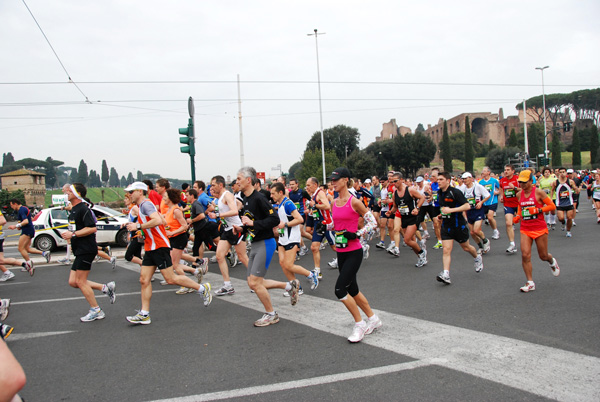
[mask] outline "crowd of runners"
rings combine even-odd
[[[326,265],[339,271],[333,290],[356,322],[348,341],[357,343],[383,325],[357,284],[357,273],[363,260],[370,258],[371,244],[397,258],[403,246],[415,253],[414,265],[419,268],[428,264],[427,242],[430,238],[433,250],[442,250],[443,268],[435,280],[450,286],[451,253],[455,242],[472,257],[476,274],[483,270],[485,255],[492,252],[492,240],[506,239],[508,255],[521,252],[523,269],[527,282],[519,291],[528,292],[535,290],[532,274],[531,252],[534,241],[540,259],[547,262],[554,276],[560,276],[559,264],[548,250],[548,232],[556,229],[557,219],[567,239],[573,236],[577,208],[586,193],[600,225],[600,171],[574,171],[566,168],[517,171],[507,164],[499,178],[486,167],[477,178],[470,171],[454,176],[435,168],[412,180],[393,170],[384,176],[359,179],[344,167],[335,170],[324,185],[312,176],[301,186],[298,180],[281,177],[263,189],[254,169],[246,166],[238,171],[236,180],[228,184],[222,176],[214,176],[208,185],[200,180],[176,190],[167,180],[136,182],[127,187],[125,199],[130,239],[125,255],[126,260],[140,266],[141,305],[137,313],[126,318],[131,324],[151,324],[150,303],[155,273],[162,274],[161,285],[178,285],[177,294],[197,293],[203,305],[209,307],[214,296],[225,297],[236,294],[228,270],[241,263],[246,268],[247,284],[263,305],[265,313],[253,323],[259,328],[279,322],[268,289],[280,289],[294,306],[305,291],[297,278],[304,277],[310,290],[316,290],[322,278],[321,250],[329,246],[337,256]],[[93,261],[100,256],[110,261],[114,269],[116,259],[96,243],[96,220],[84,184],[74,183],[62,187],[68,202],[69,226],[61,229],[61,236],[69,243],[66,257],[59,261],[72,266],[67,284],[80,290],[90,307],[82,323],[106,318],[94,295],[94,291],[105,293],[112,304],[117,298],[115,281],[101,284],[88,279]],[[52,255],[29,247],[35,233],[30,212],[15,199],[9,203],[18,215],[18,222],[8,228],[21,230],[18,246],[23,261],[3,256],[5,218],[0,214],[0,283],[16,276],[5,265],[19,266],[31,276],[36,270],[28,254],[40,254],[50,263]],[[0,299],[0,327],[2,339],[10,335],[12,327],[4,323],[8,315],[10,299]],[[224,283],[215,287],[203,281],[211,262],[217,264]],[[285,278],[284,282],[267,279],[266,274],[276,253]],[[310,253],[312,257],[312,269],[303,268],[295,262]],[[496,220],[504,216],[507,233],[500,234]],[[519,225],[521,235],[519,247],[515,242],[515,225]],[[216,253],[210,260],[204,256],[206,250]]]

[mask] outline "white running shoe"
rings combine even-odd
[[[298,295],[303,295],[304,293],[303,288],[300,286],[298,293]],[[283,294],[283,297],[290,297],[290,296],[289,292],[285,291]]]
[[[51,252],[49,251],[44,251],[42,254],[42,256],[46,259],[47,263],[49,263],[51,259]]]
[[[436,277],[437,281],[442,282],[446,284],[451,284],[450,276],[449,275],[444,273],[444,271],[443,271]]]
[[[382,326],[382,322],[377,315],[373,315],[373,316],[367,319],[367,328],[365,332],[365,336],[370,334],[374,331],[378,329]]]
[[[495,240],[496,240],[500,239],[500,235],[498,230],[496,229],[495,229],[492,236],[490,237]]]
[[[309,250],[308,247],[304,246],[302,246],[299,252],[299,256],[301,257],[307,254]]]
[[[113,256],[110,258],[110,262],[113,270],[114,269],[116,268],[116,257],[114,256]]]
[[[8,316],[9,313],[10,299],[1,299],[0,302],[0,322],[5,320]]]
[[[338,268],[338,262],[337,258],[335,258],[330,262],[328,264],[330,267],[335,269]]]
[[[486,239],[487,240],[484,244],[483,242],[483,253],[487,254],[490,251],[491,247],[491,243],[490,241]]]
[[[476,259],[475,257],[474,265],[475,271],[478,273],[482,271],[483,267],[483,263],[482,256],[480,255],[478,255]]]
[[[370,246],[367,244],[366,244],[362,246],[363,252],[363,259],[365,260],[369,258],[369,252]]]
[[[512,254],[517,253],[517,249],[516,245],[512,244],[510,244],[508,248],[506,250],[507,253]]]
[[[11,279],[15,277],[14,272],[13,274],[10,270],[6,270],[0,278],[0,282],[4,282]]]
[[[395,248],[395,242],[393,241],[391,241],[389,245],[386,250],[386,251],[391,252],[392,249]]]
[[[534,291],[536,288],[534,282],[527,282],[526,285],[520,288],[520,291],[526,293],[532,291]]]
[[[366,323],[363,322],[362,325],[358,323],[355,324],[351,335],[347,338],[349,342],[354,343],[360,342],[363,339],[368,327]]]
[[[416,264],[414,265],[417,267],[422,267],[428,263],[427,258],[427,252],[424,248],[422,253],[419,255],[418,256],[418,260]]]
[[[557,262],[555,258],[553,258],[553,264],[549,265],[552,270],[552,274],[556,277],[558,277],[560,274],[560,269]]]
[[[324,250],[326,247],[327,246],[326,243],[321,243],[319,247],[319,250]]]
[[[70,259],[65,257],[66,258],[59,259],[58,262],[63,265],[67,265],[71,263]]]

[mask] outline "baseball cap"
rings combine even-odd
[[[531,171],[529,170],[525,170],[521,171],[518,177],[518,181],[521,182],[529,182],[527,181],[531,180]]]
[[[138,181],[137,181],[133,183],[126,188],[125,191],[129,192],[130,191],[139,190],[148,191],[148,187],[145,183]]]
[[[341,178],[348,178],[352,177],[350,172],[347,168],[343,167],[340,167],[334,170],[329,178],[331,180],[337,180]]]
[[[567,169],[566,173],[574,173],[574,170],[572,169]]]
[[[461,177],[462,179],[471,178],[473,177],[470,172],[466,172],[464,173],[463,173]]]
[[[423,182],[424,180],[425,179],[421,176],[418,176],[415,181],[417,183]]]
[[[366,183],[371,183],[371,179],[368,179],[368,178],[363,182]]]

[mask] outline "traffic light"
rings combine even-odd
[[[180,147],[181,153],[188,153],[191,157],[195,156],[194,128],[193,119],[189,118],[188,128],[179,128],[179,134],[185,136],[179,138],[180,144],[187,144],[184,146]]]

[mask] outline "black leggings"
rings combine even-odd
[[[361,264],[363,257],[363,250],[362,248],[348,252],[338,252],[337,254],[339,275],[335,285],[335,294],[338,299],[343,299],[348,294],[353,297],[359,293],[359,289],[356,280],[356,276]]]
[[[126,250],[125,257],[126,261],[131,262],[134,256],[135,257],[141,258],[141,253],[144,243],[139,242],[137,238],[133,238],[130,242]]]
[[[194,241],[192,251],[192,256],[199,257],[199,250],[202,245],[202,243],[206,244],[207,248],[211,251],[216,251],[216,246],[212,237],[213,233],[206,228],[199,231],[194,231]]]

